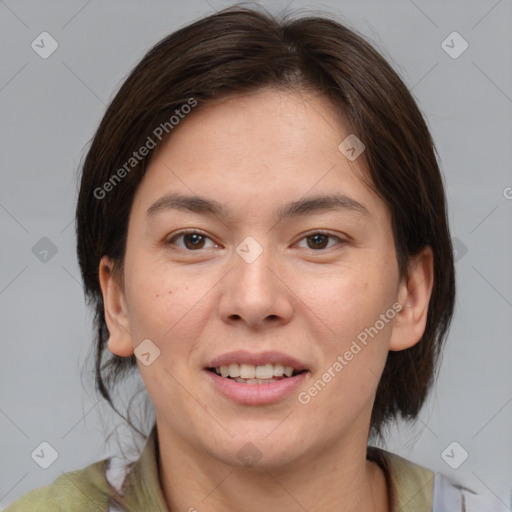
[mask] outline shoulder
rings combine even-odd
[[[478,494],[471,490],[451,482],[449,478],[392,453],[376,448],[372,446],[369,450],[370,458],[382,466],[386,474],[393,498],[392,511],[409,512],[480,512],[484,510],[490,512],[494,509],[491,504],[490,497]]]
[[[40,512],[83,512],[88,511],[101,512],[109,510],[111,490],[106,478],[106,473],[108,468],[109,458],[90,465],[83,469],[64,473],[54,480],[50,485],[32,490],[7,507],[6,512],[32,512],[36,510]]]
[[[435,473],[432,471],[395,454],[376,448],[372,448],[372,457],[385,471],[392,500],[392,511],[411,512],[432,512],[435,479]]]
[[[61,474],[51,485],[30,491],[7,508],[4,512],[112,512],[116,510],[150,510],[154,512],[166,512],[166,505],[159,484],[157,455],[158,445],[156,431],[154,427],[139,458],[129,461],[116,455],[90,465],[83,469]]]

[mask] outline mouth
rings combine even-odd
[[[311,374],[311,369],[299,360],[280,352],[273,351],[256,354],[245,351],[235,351],[210,360],[204,367],[204,373],[208,378],[213,390],[228,399],[242,405],[259,406],[274,404],[284,400],[290,400],[301,386],[306,384]]]
[[[293,366],[286,366],[279,364],[268,363],[261,365],[256,365],[248,363],[231,363],[228,365],[223,365],[215,367],[209,367],[207,370],[223,378],[230,379],[238,383],[250,385],[265,384],[269,384],[294,377],[308,371],[307,370],[294,368]]]

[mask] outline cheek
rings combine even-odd
[[[325,278],[308,281],[304,289],[304,304],[322,320],[323,328],[326,332],[328,340],[345,344],[350,340],[356,338],[358,334],[366,328],[372,326],[392,305],[395,299],[395,292],[396,288],[389,278],[383,278],[377,273],[372,274],[368,271],[351,270],[350,272],[341,271],[338,275],[333,273]]]
[[[177,278],[175,271],[171,273],[167,268],[154,266],[150,272],[146,272],[140,265],[137,269],[131,269],[127,281],[128,310],[135,343],[140,339],[149,338],[159,347],[161,351],[180,350],[190,346],[198,335],[198,330],[201,323],[200,319],[205,313],[206,301],[201,300],[205,294],[205,289],[200,283],[190,282],[182,278]]]
[[[320,415],[326,404],[336,404],[336,411],[329,410],[341,421],[349,411],[358,410],[371,399],[375,391],[386,360],[395,311],[392,306],[395,301],[396,289],[393,272],[374,268],[374,272],[366,271],[362,268],[344,273],[340,272],[337,277],[309,283],[309,298],[314,305],[311,309],[322,321],[320,335],[314,340],[321,353],[321,363],[315,374],[315,380],[304,390],[311,399],[311,412]],[[309,318],[316,316],[309,313]]]
[[[335,334],[328,337],[320,336],[314,340],[319,350],[319,365],[314,374],[305,387],[301,389],[302,394],[298,398],[308,416],[316,418],[325,418],[325,436],[338,435],[340,426],[351,424],[356,421],[362,411],[370,415],[371,406],[387,356],[394,312],[389,301],[368,283],[346,283],[338,288],[339,298],[335,301],[333,296],[324,297],[323,308],[325,323],[329,322],[329,327]],[[386,322],[379,318],[387,313]]]

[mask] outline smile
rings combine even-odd
[[[209,370],[224,378],[233,379],[236,383],[251,384],[268,384],[300,374],[306,370],[297,370],[290,366],[269,363],[261,365],[255,365],[247,363],[233,363],[213,368],[209,368]]]

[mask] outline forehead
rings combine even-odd
[[[281,198],[286,203],[310,196],[342,194],[347,198],[363,205],[382,202],[367,185],[368,178],[361,159],[352,161],[340,150],[340,144],[350,133],[340,113],[325,96],[313,93],[272,90],[263,90],[250,94],[233,96],[217,100],[185,117],[174,129],[168,141],[157,149],[135,196],[143,196],[146,209],[166,194],[173,193],[190,196],[198,196],[233,205],[232,212],[239,208],[257,210],[276,206]]]
[[[199,157],[202,148],[214,149],[218,159],[224,154],[231,157],[238,156],[246,168],[250,166],[249,157],[258,158],[258,165],[263,161],[273,159],[274,161],[285,155],[295,158],[304,158],[307,150],[333,152],[348,133],[343,112],[324,96],[319,93],[276,89],[263,89],[249,93],[233,95],[213,100],[184,119],[173,133],[167,145],[162,150],[175,148],[185,139],[189,140],[193,137],[200,145],[196,149]],[[265,153],[265,149],[273,149],[272,153]]]

